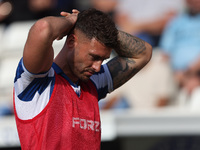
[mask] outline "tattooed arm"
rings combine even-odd
[[[113,89],[115,89],[119,87],[129,80],[132,77],[148,63],[151,58],[152,53],[152,49],[151,45],[140,39],[136,37],[122,31],[119,31],[118,37],[119,43],[119,48],[116,48],[115,50],[118,55],[118,56],[114,58],[110,61],[107,64],[111,74],[113,81]]]

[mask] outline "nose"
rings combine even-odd
[[[94,61],[92,67],[93,68],[95,72],[99,72],[101,67],[102,61],[100,60],[98,61]]]

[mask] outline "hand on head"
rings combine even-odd
[[[77,18],[79,11],[75,9],[74,10],[73,8],[72,13],[62,11],[60,14],[62,16],[66,18],[71,21],[72,27],[74,25],[77,19]],[[66,34],[64,32],[64,34],[58,37],[57,40],[61,40]]]
[[[75,9],[74,10],[73,8],[72,13],[70,13],[62,11],[60,14],[61,16],[66,17],[71,17],[73,22],[75,23],[76,22],[79,11]]]

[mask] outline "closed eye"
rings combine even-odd
[[[91,56],[93,61],[100,61],[98,60],[104,61],[104,60],[109,58],[110,57],[106,58],[108,57],[104,58],[106,57],[102,57],[98,55],[90,54],[90,56]]]

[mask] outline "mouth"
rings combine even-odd
[[[95,73],[93,72],[88,71],[84,73],[86,74],[86,76],[90,77],[91,76]]]
[[[81,79],[81,80],[86,82],[86,80],[87,82],[90,78],[94,73],[87,71],[85,71]]]
[[[90,77],[96,72],[91,69],[87,69],[86,71],[85,69],[85,75],[88,77]]]

